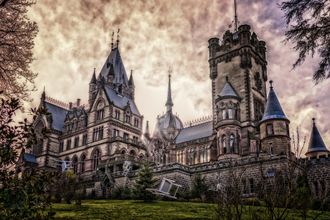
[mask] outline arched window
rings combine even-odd
[[[222,116],[223,120],[229,119],[228,118],[228,110],[227,109],[223,109],[222,112]]]
[[[99,164],[101,156],[100,151],[97,149],[96,149],[93,154],[92,159],[92,166],[93,170],[97,170],[96,169]]]
[[[99,101],[98,105],[97,103],[96,112],[96,117],[95,115],[96,120],[102,120],[104,117],[104,103],[103,101]]]
[[[229,118],[230,119],[234,119],[235,115],[235,110],[233,108],[229,108],[228,112]]]
[[[72,160],[73,173],[74,172],[76,175],[78,172],[78,160],[77,156],[74,156]]]
[[[226,154],[228,149],[226,148],[228,148],[227,143],[227,139],[225,135],[223,135],[222,138],[222,144],[223,152],[221,153]]]
[[[81,157],[80,162],[80,171],[81,173],[85,172],[85,164],[86,156],[84,153]]]
[[[230,152],[232,153],[236,152],[234,151],[235,145],[235,137],[233,133],[232,135],[231,133],[229,142],[230,146]]]

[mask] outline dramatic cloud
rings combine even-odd
[[[86,103],[88,98],[88,85],[94,66],[98,72],[105,61],[110,49],[111,32],[120,28],[120,49],[127,72],[133,68],[136,85],[136,101],[139,108],[146,120],[150,120],[153,127],[157,115],[163,113],[166,96],[168,68],[173,67],[173,83],[174,109],[184,122],[211,114],[211,86],[209,77],[207,40],[213,36],[221,36],[232,22],[233,18],[233,1],[211,0],[147,0],[97,0],[65,1],[39,0],[30,12],[30,17],[38,23],[40,31],[36,40],[34,70],[40,74],[36,81],[39,91],[33,94],[35,107],[38,103],[41,91],[44,85],[48,95],[66,102],[73,101],[79,97]],[[326,118],[330,113],[330,102],[327,97],[330,85],[330,81],[315,86],[310,78],[317,60],[309,60],[301,67],[293,71],[291,66],[298,55],[291,49],[291,44],[283,44],[285,27],[283,15],[278,6],[279,1],[267,0],[262,1],[242,0],[237,3],[240,23],[246,23],[250,24],[259,37],[267,42],[268,70],[269,77],[275,81],[274,86],[286,113],[291,121],[291,129],[300,126],[304,134],[309,135],[311,124],[311,119],[314,115],[318,120],[318,125],[326,141],[330,146],[330,133]]]

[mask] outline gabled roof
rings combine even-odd
[[[126,96],[121,95],[113,89],[109,85],[105,85],[104,88],[109,99],[109,101],[113,102],[115,106],[119,107],[119,108],[123,109],[129,104],[133,114],[139,115],[140,117],[140,114],[134,101],[128,97]]]
[[[284,119],[288,120],[282,108],[274,90],[272,86],[272,81],[270,81],[270,90],[269,92],[265,111],[262,119],[261,122],[266,120],[275,119]]]
[[[45,102],[45,106],[48,112],[51,114],[52,118],[52,128],[56,130],[61,131],[63,130],[64,123],[68,110],[54,104],[50,103],[46,101]]]
[[[103,76],[106,80],[109,73],[114,74],[114,78],[113,83],[128,85],[128,78],[126,73],[125,68],[123,64],[121,56],[118,48],[113,48],[111,51],[111,52],[101,70],[99,77],[100,80],[102,76]]]
[[[229,79],[227,79],[225,84],[219,95],[220,95],[221,98],[228,97],[240,98],[239,97],[239,96],[235,90],[234,89],[230,82],[227,80]]]
[[[175,140],[176,144],[177,144],[198,139],[208,137],[212,135],[213,133],[213,123],[212,121],[208,121],[197,125],[195,125],[181,129]]]
[[[327,149],[325,144],[317,128],[315,123],[315,119],[313,119],[313,125],[311,134],[309,144],[309,146],[306,154],[314,152],[329,152],[329,150]]]

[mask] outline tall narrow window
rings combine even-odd
[[[84,134],[83,137],[83,142],[82,140],[83,143],[81,144],[86,145],[87,143],[87,134]]]
[[[76,175],[78,171],[78,159],[75,155],[73,159],[72,158],[72,163],[73,171]]]
[[[67,142],[67,146],[66,150],[69,150],[71,147],[71,139],[68,139]]]
[[[271,143],[269,143],[269,151],[270,155],[274,155],[274,153],[273,144]]]
[[[75,136],[74,143],[74,147],[78,147],[79,145],[79,136],[77,136],[76,138]]]
[[[64,144],[62,140],[59,145],[59,152],[63,152],[63,146]]]
[[[120,120],[120,111],[119,110],[115,110],[115,119]]]
[[[123,138],[125,141],[128,141],[129,137],[129,134],[128,133],[124,133]]]
[[[223,154],[226,154],[227,152],[227,139],[225,135],[223,135],[222,138],[222,142]]]
[[[125,121],[127,123],[131,123],[131,116],[128,114],[126,114]]]
[[[114,137],[118,137],[119,135],[119,130],[115,129],[113,131],[113,135]]]
[[[81,157],[80,166],[80,171],[81,173],[85,172],[85,163],[86,157],[84,153]]]
[[[232,133],[230,136],[229,144],[230,142],[230,152],[233,153],[235,152],[234,147],[235,149],[235,137]]]
[[[251,177],[251,179],[249,179],[250,187],[250,193],[254,193],[255,191],[254,185],[254,181]]]
[[[101,154],[100,156],[100,152],[97,148],[94,152],[92,159],[92,166],[93,170],[97,170],[95,169],[97,168],[99,164],[100,158]]]
[[[273,125],[274,124],[268,124],[265,126],[267,126],[266,130],[267,134],[267,136],[273,135],[274,134]]]

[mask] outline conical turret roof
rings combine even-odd
[[[308,150],[306,154],[314,152],[329,152],[329,151],[326,147],[324,142],[317,128],[315,123],[315,119],[313,117],[313,125],[311,134],[309,144]]]
[[[226,77],[226,82],[224,86],[219,95],[220,95],[221,98],[239,98],[239,96],[231,84],[228,80],[228,77]]]
[[[268,96],[266,107],[263,117],[261,121],[263,121],[273,119],[283,119],[288,120],[283,110],[275,92],[272,85],[272,81],[270,81],[270,90]]]

